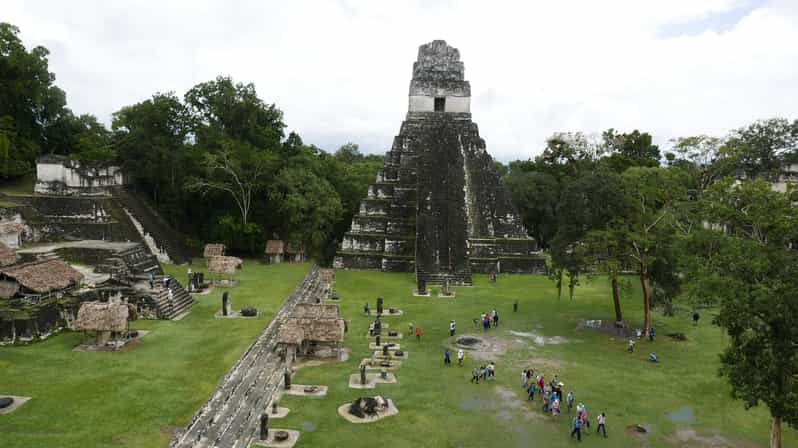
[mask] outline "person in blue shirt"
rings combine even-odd
[[[581,442],[581,426],[582,422],[580,417],[579,416],[575,416],[572,421],[572,428],[571,437],[572,439],[575,434],[577,436],[577,440]]]
[[[652,325],[649,329],[649,336],[650,342],[653,342],[655,337],[655,330],[653,326]]]
[[[649,355],[649,359],[651,362],[658,363],[658,357],[654,353],[650,353]]]

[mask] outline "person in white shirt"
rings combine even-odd
[[[605,413],[602,412],[601,414],[597,416],[597,434],[598,434],[600,430],[602,432],[604,437],[607,438],[606,427],[606,418]]]
[[[464,353],[462,349],[459,349],[457,353],[458,363],[459,367],[463,365]]]

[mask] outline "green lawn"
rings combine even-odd
[[[691,428],[706,438],[718,433],[739,447],[767,446],[769,424],[766,409],[744,410],[741,403],[730,400],[726,384],[717,375],[719,349],[728,341],[705,314],[699,327],[693,327],[686,315],[668,319],[655,312],[654,321],[660,338],[652,345],[641,340],[636,354],[625,353],[626,342],[595,330],[576,330],[579,319],[613,319],[607,284],[599,280],[577,287],[576,299],[557,301],[553,285],[542,276],[501,276],[497,284],[489,284],[485,276],[475,276],[474,288],[457,288],[455,300],[412,297],[412,275],[338,270],[335,281],[344,317],[351,319],[345,345],[353,350],[349,361],[299,369],[293,381],[299,384],[327,384],[330,388],[327,398],[285,397],[280,402],[292,410],[287,418],[273,421],[273,427],[301,429],[299,447],[385,447],[570,446],[567,413],[558,422],[540,412],[540,401],[526,403],[518,380],[521,367],[543,369],[549,379],[554,372],[586,403],[593,419],[601,410],[608,414],[609,441],[590,434],[581,446],[632,447],[704,446],[675,443],[669,439],[677,428]],[[137,327],[152,330],[135,349],[125,353],[72,353],[80,335],[65,333],[43,343],[26,347],[0,348],[0,392],[35,397],[17,412],[0,417],[0,439],[3,447],[98,447],[111,446],[164,447],[174,426],[184,426],[242,352],[266,324],[280,303],[309,268],[305,265],[266,266],[247,261],[238,287],[231,289],[235,308],[251,303],[267,313],[259,320],[221,320],[212,318],[219,306],[221,290],[205,296],[186,319],[176,322],[137,322]],[[369,319],[362,315],[363,302],[369,301],[373,309],[377,295],[384,297],[387,305],[403,308],[405,316],[385,319],[392,327],[404,332],[411,321],[425,330],[421,343],[407,337],[399,342],[410,355],[396,373],[398,384],[382,384],[370,392],[347,388],[348,377],[368,353],[365,335]],[[497,381],[478,385],[468,383],[473,359],[464,368],[442,366],[442,352],[448,341],[448,320],[457,319],[459,333],[472,332],[471,319],[495,306],[501,315],[501,326],[486,333],[515,341],[513,350],[497,359]],[[401,413],[376,423],[358,426],[344,421],[336,412],[338,405],[367,394],[381,394],[394,399]],[[568,343],[538,346],[531,340],[509,335],[509,329],[565,338]],[[687,406],[696,415],[693,423],[673,423],[666,414]],[[623,427],[637,423],[650,424],[653,430],[644,440],[625,433]],[[623,300],[627,320],[639,319],[640,300],[635,296]],[[663,335],[677,330],[688,334],[688,342],[673,342]],[[798,446],[798,434],[789,428],[784,435],[784,446]],[[663,361],[657,366],[645,361],[648,351],[655,351]],[[183,278],[186,267],[175,267],[171,272]],[[519,313],[512,313],[512,301],[520,300]]]
[[[13,414],[0,415],[0,446],[7,447],[165,447],[174,427],[187,424],[194,412],[205,402],[220,379],[267,324],[284,299],[309,270],[309,264],[261,265],[254,261],[245,261],[242,273],[236,274],[241,283],[231,290],[234,310],[250,304],[265,314],[259,319],[214,319],[214,313],[220,309],[222,289],[217,287],[211,294],[194,296],[199,300],[189,315],[180,321],[140,321],[133,323],[133,327],[150,331],[133,350],[119,353],[80,353],[71,351],[81,338],[79,333],[63,333],[43,342],[24,347],[0,347],[0,393],[34,397]],[[185,276],[185,267],[168,266],[167,271],[181,279]]]
[[[331,387],[327,398],[284,397],[281,404],[292,409],[287,419],[274,422],[275,426],[303,430],[298,446],[362,447],[379,445],[392,447],[571,446],[567,413],[558,422],[540,412],[540,399],[528,404],[520,386],[520,368],[543,369],[549,379],[555,372],[587,407],[593,420],[599,411],[607,414],[610,440],[600,439],[592,434],[583,440],[582,446],[639,447],[703,446],[673,443],[669,438],[677,428],[693,428],[702,437],[719,433],[733,443],[750,443],[744,446],[767,446],[769,424],[766,409],[744,410],[742,403],[731,401],[725,381],[717,376],[718,352],[726,341],[719,329],[709,326],[709,315],[695,328],[686,316],[667,318],[655,313],[654,322],[660,336],[653,345],[646,341],[639,342],[636,354],[626,353],[626,340],[613,340],[610,335],[593,330],[575,330],[580,319],[614,319],[607,283],[597,280],[577,288],[575,300],[557,301],[554,286],[542,276],[502,276],[497,284],[488,284],[486,276],[475,276],[474,288],[457,288],[455,300],[413,297],[411,274],[380,274],[368,272],[340,271],[336,273],[337,291],[342,297],[342,313],[352,321],[345,342],[354,352],[347,363],[299,369],[294,382],[301,384],[326,384]],[[567,338],[567,344],[537,346],[529,340],[497,360],[497,381],[479,385],[469,384],[470,370],[478,361],[468,361],[466,367],[443,367],[442,352],[448,341],[448,321],[456,318],[459,333],[475,332],[470,321],[481,312],[489,311],[495,306],[500,314],[500,327],[486,334],[520,339],[509,334],[509,329]],[[408,321],[425,329],[422,342],[404,338],[401,347],[409,352],[408,360],[395,372],[398,384],[380,384],[372,393],[347,388],[348,375],[357,371],[358,362],[368,355],[365,335],[369,319],[362,315],[363,302],[369,301],[374,309],[377,294],[385,298],[386,306],[399,306],[406,312],[402,317],[385,319],[394,327],[406,332]],[[364,394],[381,394],[393,399],[401,413],[369,425],[351,425],[336,414],[337,406]],[[693,423],[674,423],[665,415],[686,406],[691,407],[696,419]],[[643,440],[624,432],[624,427],[637,423],[652,424],[652,433]],[[641,317],[639,300],[636,296],[623,301],[627,320]],[[687,333],[689,341],[676,343],[663,335],[677,331]],[[784,447],[798,444],[796,430],[786,430]],[[649,350],[657,353],[663,362],[657,366],[646,361]],[[519,313],[512,314],[512,301],[520,299]],[[515,392],[518,399],[508,398],[502,389]]]

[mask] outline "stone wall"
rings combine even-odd
[[[41,156],[37,161],[37,182],[35,186],[35,192],[39,194],[58,195],[70,195],[93,196],[108,195],[108,188],[126,184],[126,180],[120,168],[112,165],[83,162],[65,157],[53,155]]]

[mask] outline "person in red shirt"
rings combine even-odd
[[[420,327],[416,327],[415,330],[415,334],[418,342],[419,341],[420,341],[421,336],[423,332],[421,328]]]

